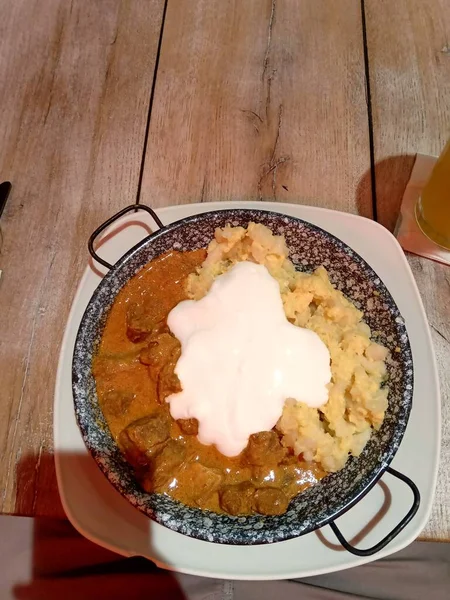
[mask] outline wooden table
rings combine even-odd
[[[124,205],[139,201],[155,207],[187,202],[235,199],[272,200],[323,206],[374,218],[392,231],[416,152],[438,154],[450,132],[450,4],[445,0],[283,0],[117,0],[84,2],[80,0],[0,0],[0,93],[2,112],[0,123],[0,180],[10,180],[14,187],[2,219],[0,311],[0,512],[9,514],[61,516],[52,455],[52,407],[54,382],[60,343],[74,292],[87,260],[86,240],[94,227]],[[430,540],[450,540],[450,378],[448,366],[450,331],[450,268],[410,255],[408,259],[420,289],[431,326],[441,374],[444,422],[441,470],[433,512],[422,538]]]

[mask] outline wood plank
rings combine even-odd
[[[404,189],[410,175],[415,153],[439,154],[450,134],[450,4],[444,0],[431,0],[425,3],[420,0],[365,0],[371,93],[373,113],[376,185],[378,216],[381,223],[392,230],[395,225]],[[422,535],[423,539],[450,540],[450,373],[448,369],[450,346],[450,268],[409,254],[408,258],[422,295],[431,328],[438,361],[441,383],[443,419],[441,462],[436,497],[431,517]]]
[[[254,199],[300,202],[358,213],[370,217],[372,213],[370,183],[364,174],[370,167],[360,4],[359,0],[341,0],[338,4],[330,0],[306,1],[249,0],[245,2],[212,0],[179,0],[168,5],[145,163],[141,201],[154,206],[191,202],[236,199]]]
[[[0,512],[27,515],[54,515],[59,513],[52,455],[52,408],[54,383],[60,342],[74,292],[87,260],[86,240],[94,227],[120,207],[136,198],[148,109],[164,0],[112,0],[108,2],[1,0],[0,47],[0,104],[3,110],[0,125],[0,177],[12,181],[13,189],[1,222],[3,245],[1,250],[0,369],[2,376],[0,411]]]

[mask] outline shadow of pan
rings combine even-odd
[[[79,481],[86,481],[104,495],[105,502],[100,515],[95,503],[87,505],[81,489],[79,499],[76,495],[76,489],[72,488],[70,497],[65,498],[66,506],[70,514],[72,505],[83,498],[85,522],[81,519],[76,523],[82,533],[76,530],[66,518],[58,497],[54,456],[48,453],[42,454],[39,459],[31,455],[22,458],[17,469],[17,484],[21,485],[30,480],[30,474],[36,471],[36,465],[47,473],[47,479],[52,491],[52,499],[47,497],[46,514],[56,514],[62,518],[41,517],[33,519],[33,530],[30,542],[32,558],[29,580],[15,584],[12,597],[22,600],[68,600],[108,598],[172,598],[176,600],[185,600],[186,596],[175,574],[158,568],[156,563],[139,556],[125,557],[95,543],[82,535],[84,526],[95,538],[95,523],[105,518],[112,519],[120,514],[120,519],[114,522],[114,531],[123,537],[125,551],[128,538],[135,543],[137,534],[148,544],[150,534],[149,519],[137,510],[123,510],[124,504],[129,508],[128,502],[112,487],[105,477],[99,475],[99,470],[93,459],[89,455],[73,452],[59,454],[58,459],[63,472],[70,470],[73,478],[83,473]]]
[[[378,481],[377,486],[383,491],[383,503],[379,510],[365,526],[355,535],[348,541],[352,546],[359,545],[380,522],[387,513],[392,503],[392,496],[389,487],[382,481]],[[346,552],[345,548],[339,543],[333,543],[328,540],[323,533],[322,530],[317,530],[315,533],[322,543],[328,548],[337,551],[342,551]]]

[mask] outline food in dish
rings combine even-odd
[[[137,477],[144,489],[167,494],[189,505],[230,514],[282,514],[292,498],[330,472],[342,469],[350,454],[358,456],[374,429],[380,428],[387,405],[387,389],[384,385],[387,350],[370,339],[371,333],[360,311],[330,284],[325,268],[321,267],[311,274],[298,272],[288,258],[288,251],[283,237],[274,235],[263,225],[249,224],[247,229],[229,226],[218,230],[207,251],[171,252],[152,261],[127,283],[119,293],[108,317],[98,352],[93,363],[99,402],[111,432],[134,469]],[[328,400],[319,407],[309,406],[297,398],[287,398],[280,418],[272,430],[252,433],[243,451],[236,456],[224,456],[214,445],[206,446],[198,440],[199,418],[172,419],[169,408],[182,390],[176,371],[182,348],[166,323],[169,314],[181,302],[188,299],[198,301],[206,296],[214,282],[241,262],[249,262],[264,266],[278,284],[285,314],[291,324],[313,331],[327,348],[331,358],[331,381],[328,385]]]
[[[167,323],[174,336],[181,342],[182,352],[175,368],[182,390],[168,396],[172,418],[196,418],[199,424],[198,439],[204,444],[214,444],[221,453],[227,456],[236,456],[247,447],[250,435],[273,429],[281,416],[286,398],[300,398],[307,406],[318,407],[326,403],[328,396],[327,387],[331,380],[330,355],[326,346],[315,332],[291,324],[286,318],[278,285],[265,266],[248,261],[240,261],[215,280],[208,292],[202,299],[182,301],[168,315]]]
[[[215,239],[209,245],[207,257],[198,273],[189,276],[187,287],[189,297],[199,300],[209,289],[216,277],[225,272],[238,261],[251,260],[266,266],[272,276],[278,281],[286,316],[290,322],[316,332],[328,348],[331,356],[332,381],[329,387],[328,403],[319,409],[308,407],[304,403],[288,400],[277,428],[283,435],[284,446],[294,448],[295,454],[303,454],[304,458],[318,462],[327,472],[337,471],[344,466],[350,454],[358,456],[369,438],[372,428],[378,429],[381,425],[387,405],[388,387],[383,386],[386,376],[385,360],[388,354],[387,348],[371,341],[371,330],[363,320],[363,314],[330,283],[326,269],[320,266],[313,274],[297,271],[288,257],[288,250],[282,236],[276,236],[265,226],[251,223],[247,230],[241,227],[228,227],[216,231]]]

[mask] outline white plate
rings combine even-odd
[[[329,210],[297,205],[249,202],[229,203],[225,202],[176,206],[158,210],[158,215],[165,224],[196,213],[225,208],[262,208],[302,218],[325,229],[343,240],[363,257],[375,270],[389,289],[406,321],[414,360],[414,395],[412,411],[404,438],[391,466],[413,479],[419,488],[422,499],[418,512],[409,525],[385,548],[375,556],[364,558],[354,556],[342,549],[328,527],[293,540],[261,546],[237,546],[219,545],[193,539],[172,531],[150,520],[134,508],[110,485],[86,450],[75,419],[71,386],[71,368],[73,347],[80,320],[94,290],[101,279],[102,271],[90,262],[79,285],[69,317],[61,349],[55,392],[54,411],[54,443],[59,490],[66,513],[73,525],[87,538],[124,556],[143,555],[163,567],[185,573],[231,579],[281,579],[310,576],[356,566],[398,551],[413,541],[425,526],[430,512],[435,488],[440,448],[440,406],[439,387],[432,343],[422,303],[409,266],[397,241],[385,228],[365,218]],[[359,503],[336,521],[348,540],[359,536],[358,547],[366,548],[380,541],[406,513],[412,502],[412,494],[404,484],[385,474],[381,482]],[[152,226],[149,216],[141,210],[113,225],[99,252],[107,260],[113,263],[131,247],[147,235]]]

